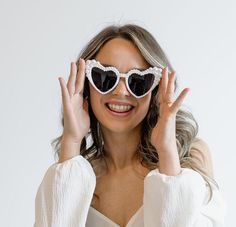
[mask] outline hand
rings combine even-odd
[[[85,77],[85,61],[82,59],[80,59],[79,64],[79,69],[77,74],[77,66],[73,61],[71,64],[70,73],[67,86],[65,80],[61,77],[58,78],[60,83],[61,89],[63,106],[64,116],[64,126],[63,135],[63,139],[71,142],[80,144],[85,135],[88,133],[90,126],[90,120],[88,112],[88,101],[83,99],[83,92]]]
[[[185,88],[180,94],[174,102],[174,86],[175,72],[172,72],[168,79],[168,69],[167,67],[162,71],[162,75],[159,88],[159,96],[160,108],[159,117],[156,125],[153,129],[151,136],[151,142],[153,146],[157,149],[159,156],[166,153],[173,154],[173,152],[177,152],[176,135],[176,114],[190,88]]]

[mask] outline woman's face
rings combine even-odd
[[[142,98],[138,99],[131,95],[127,89],[125,83],[125,79],[121,78],[116,88],[107,94],[103,95],[98,92],[89,83],[90,91],[90,98],[92,109],[101,126],[105,128],[110,131],[119,133],[131,131],[139,126],[141,122],[147,114],[151,97],[151,92]],[[120,73],[126,73],[130,70],[134,68],[140,69],[144,70],[150,66],[143,57],[140,52],[138,48],[131,42],[125,39],[121,38],[114,38],[106,43],[100,50],[97,54],[95,58],[99,62],[104,65],[110,65],[116,67]]]

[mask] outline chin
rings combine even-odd
[[[142,125],[140,124],[133,124],[133,125],[122,122],[116,122],[112,121],[114,122],[100,122],[103,129],[104,127],[105,131],[108,131],[112,133],[122,133],[122,134],[126,133],[130,133],[136,130],[138,130],[138,128]]]

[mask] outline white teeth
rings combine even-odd
[[[124,112],[128,111],[133,107],[130,105],[122,105],[108,104],[108,105],[110,109],[115,111],[118,112]]]

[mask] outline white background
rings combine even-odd
[[[203,138],[208,144],[212,154],[215,176],[221,188],[228,205],[226,224],[230,227],[235,225],[234,213],[236,201],[235,194],[236,190],[235,181],[235,128],[236,124],[235,91],[236,82],[234,69],[236,58],[236,5],[233,0],[215,1],[200,0],[130,1],[125,0],[113,1],[101,1],[23,0],[19,1],[1,0],[0,13],[0,109],[0,161],[0,226],[13,227],[17,226],[21,227],[32,226],[34,221],[34,201],[36,192],[46,170],[54,161],[50,141],[61,133],[60,120],[61,97],[58,76],[62,76],[67,80],[71,61],[75,61],[80,50],[87,42],[91,38],[105,26],[112,24],[136,23],[148,29],[156,38],[170,59],[179,77],[180,89],[187,87],[191,89],[185,101],[195,116],[200,126],[199,136]]]

